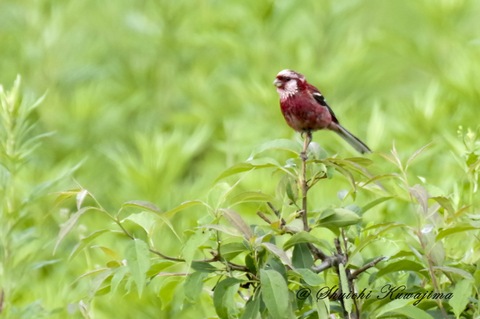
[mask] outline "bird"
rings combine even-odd
[[[280,97],[280,105],[281,111],[288,125],[296,131],[305,134],[311,139],[311,135],[313,131],[327,129],[335,132],[352,146],[356,150],[362,154],[371,153],[370,149],[367,145],[341,125],[332,109],[327,103],[321,92],[314,86],[307,82],[304,75],[289,69],[285,69],[278,73],[273,83]]]

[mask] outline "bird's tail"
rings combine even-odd
[[[345,140],[354,148],[359,152],[363,154],[366,153],[371,153],[371,151],[368,146],[342,126],[338,123],[333,130]]]

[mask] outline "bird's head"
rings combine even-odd
[[[286,98],[290,96],[294,95],[303,87],[306,82],[305,78],[303,75],[292,70],[287,69],[279,72],[276,77],[273,83],[277,88],[277,92],[279,93],[281,98]]]

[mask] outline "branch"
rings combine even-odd
[[[279,219],[281,216],[280,212],[275,208],[271,202],[267,202],[267,204],[269,207],[274,213]]]
[[[338,266],[344,259],[344,257],[340,255],[336,254],[335,255],[326,257],[320,265],[312,267],[312,271],[319,273],[329,268]]]
[[[272,223],[268,217],[262,212],[261,211],[257,211],[257,215],[268,224],[272,224]]]
[[[385,257],[379,257],[366,264],[360,268],[352,272],[351,277],[352,280],[356,279],[362,272],[364,272],[370,268],[374,267],[377,264],[387,258]]]
[[[150,247],[149,246],[149,251],[154,254],[161,257],[161,258],[172,261],[181,262],[185,262],[185,259],[173,257],[168,256]],[[132,240],[135,240],[135,237],[126,230],[123,226],[121,222],[118,218],[113,218],[114,222],[118,225],[124,234]],[[194,260],[194,262],[204,262],[208,263],[218,261],[220,257],[213,255],[215,256],[209,259],[199,260]]]
[[[313,255],[314,255],[315,259],[324,261],[325,260],[328,258],[329,258],[323,251],[313,245],[314,244],[309,243],[308,246]]]
[[[308,152],[308,147],[312,139],[312,135],[311,131],[305,132],[304,143],[303,149],[300,155],[302,162],[302,167],[300,179],[300,183],[302,195],[302,209],[301,214],[303,225],[304,230],[308,232],[310,229],[308,222],[307,195],[309,188],[308,182],[306,178],[306,173],[307,167],[306,163],[308,158],[307,150]]]

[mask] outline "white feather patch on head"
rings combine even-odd
[[[277,91],[282,99],[284,99],[294,95],[298,92],[298,81],[304,81],[304,76],[294,71],[289,69],[281,70],[277,75],[276,79],[283,81],[283,85],[280,87],[277,86]]]
[[[298,91],[298,86],[296,80],[297,79],[292,79],[285,83],[284,88],[282,91],[281,96],[283,98],[289,97],[295,95]]]
[[[292,70],[288,69],[283,69],[285,70],[281,70],[277,75],[277,77],[280,76],[289,76],[293,73]]]

